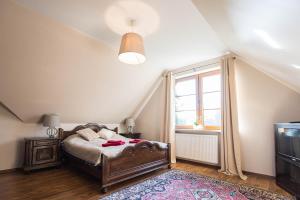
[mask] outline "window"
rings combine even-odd
[[[196,124],[203,126],[203,129],[210,130],[219,130],[221,123],[221,78],[219,70],[203,73],[188,77],[182,78],[176,80],[175,89],[176,115],[176,128],[193,128],[193,125]]]

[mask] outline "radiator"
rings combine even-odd
[[[176,133],[176,157],[178,158],[196,161],[211,164],[218,165],[219,163],[219,138],[218,134],[194,134]]]

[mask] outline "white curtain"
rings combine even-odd
[[[162,131],[160,135],[160,140],[161,142],[170,143],[171,145],[171,161],[172,163],[176,163],[175,140],[175,112],[174,93],[174,89],[175,81],[174,77],[171,72],[167,72],[165,76],[164,77],[164,83],[165,89],[164,96],[165,94],[164,103],[164,110],[163,114],[164,114],[162,126]]]
[[[232,56],[228,56],[223,58],[221,63],[222,77],[222,123],[221,146],[221,167],[220,171],[226,174],[231,175],[239,175],[241,179],[246,180],[247,178],[242,172],[241,162],[240,143],[238,124],[237,102],[236,100],[235,77],[235,60]]]

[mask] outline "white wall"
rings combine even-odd
[[[39,136],[43,136],[47,137],[46,134],[46,128],[39,124],[28,124],[22,122],[14,116],[1,106],[0,107],[0,125],[1,129],[0,136],[0,170],[12,169],[22,167],[23,163],[24,153],[24,137]],[[64,123],[60,126],[66,130],[70,130],[80,124],[74,123]],[[114,128],[118,126],[120,131],[123,131],[123,127],[118,124],[105,124],[110,128]],[[85,122],[81,124],[86,124]]]
[[[300,95],[292,90],[259,71],[242,61],[237,60],[236,74],[237,96],[239,120],[239,125],[241,141],[242,161],[244,170],[269,175],[275,175],[274,134],[273,124],[279,122],[300,121]]]
[[[159,136],[161,131],[163,120],[164,112],[163,114],[164,106],[164,98],[165,86],[164,81],[163,81],[153,95],[136,120],[136,130],[144,134],[141,136],[145,139],[150,140],[159,140]]]
[[[0,170],[10,169],[15,168],[22,166],[24,153],[24,140],[23,140],[25,136],[37,136],[42,134],[43,127],[36,124],[23,124],[20,120],[16,118],[1,106],[0,107],[0,125],[1,129],[0,136],[1,140],[0,141]]]
[[[274,159],[274,135],[273,124],[277,122],[286,122],[300,120],[300,95],[294,91],[242,61],[236,60],[236,74],[237,96],[240,131],[243,170],[268,175],[275,175],[274,170],[275,166]],[[162,85],[153,96],[148,104],[137,119],[137,129],[143,133],[145,138],[150,139],[158,139],[161,128],[161,120],[163,116],[162,110],[163,106],[163,94],[164,90]]]

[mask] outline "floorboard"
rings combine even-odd
[[[94,179],[71,168],[67,167],[62,167],[60,168],[49,169],[36,171],[29,174],[25,174],[19,171],[15,172],[11,172],[4,174],[0,174],[0,199],[11,200],[64,200],[68,199],[77,200],[98,200],[101,196],[98,180]],[[288,194],[276,185],[274,178],[252,174],[248,175],[248,180],[243,181],[237,177],[229,176],[217,172],[216,168],[206,166],[194,163],[180,161],[172,166],[173,168],[187,171],[220,179],[226,181],[238,184],[244,184],[283,194]],[[145,179],[162,173],[164,170],[154,172],[117,185],[110,188],[109,192],[112,192],[136,183]]]

